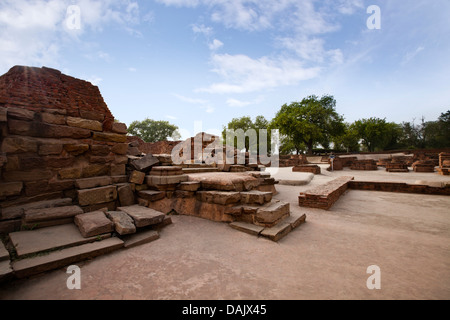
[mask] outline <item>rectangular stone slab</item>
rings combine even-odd
[[[145,207],[137,205],[125,207],[120,207],[117,209],[126,213],[133,218],[135,223],[136,227],[143,227],[160,223],[164,220],[165,214],[161,212]]]
[[[25,223],[29,223],[45,221],[59,219],[70,218],[83,213],[83,210],[78,206],[62,206],[64,207],[47,208],[35,209],[31,209],[25,210],[25,212],[23,220]]]
[[[7,250],[1,240],[0,242],[0,261],[3,261],[8,260],[8,262],[10,258],[8,250]]]
[[[97,240],[97,237],[84,238],[79,231],[75,224],[66,224],[64,225],[56,226],[40,229],[29,231],[22,231],[10,233],[9,236],[16,250],[18,257],[20,257],[39,252],[62,247],[79,245]],[[110,237],[110,233],[106,235],[102,235],[101,238]]]
[[[10,265],[10,261],[8,260],[6,261],[0,261],[0,283],[4,280],[11,278],[13,274],[13,270]]]
[[[134,224],[133,220],[129,215],[122,211],[109,211],[105,213],[109,219],[113,221],[115,228],[116,232],[122,235],[132,234],[136,232],[136,228]]]
[[[117,190],[116,186],[107,186],[103,187],[91,189],[77,190],[79,205],[84,206],[109,202],[117,199]]]
[[[96,177],[80,179],[75,180],[75,184],[78,189],[84,189],[100,187],[106,186],[112,184],[112,180],[110,176],[100,176]]]
[[[252,224],[244,222],[233,222],[229,224],[231,227],[235,229],[252,235],[259,235],[264,229],[264,227],[259,226]]]
[[[261,233],[261,235],[268,238],[273,241],[278,241],[289,233],[292,229],[292,227],[290,223],[283,221],[270,228],[265,228]]]
[[[146,231],[145,231],[123,237],[124,243],[124,247],[127,248],[133,247],[159,239],[159,234],[157,231],[153,230],[148,230]]]
[[[74,219],[75,224],[77,225],[82,236],[86,238],[96,236],[114,231],[114,223],[109,219],[108,219],[103,211],[92,211],[94,212],[84,213],[76,216]]]
[[[121,239],[116,237],[85,244],[53,252],[47,255],[15,261],[12,264],[15,274],[18,278],[22,278],[66,266],[104,254],[111,252],[118,249],[122,248],[124,243]]]

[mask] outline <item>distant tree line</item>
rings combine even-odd
[[[281,143],[280,154],[304,153],[312,154],[316,151],[355,152],[365,151],[369,152],[400,149],[412,149],[443,148],[450,147],[450,110],[441,114],[436,121],[427,121],[422,117],[419,122],[414,121],[398,123],[389,122],[384,119],[374,117],[361,119],[351,123],[345,122],[344,117],[336,112],[336,99],[330,95],[325,95],[321,97],[311,95],[298,102],[283,105],[272,120],[268,120],[263,116],[258,116],[253,120],[248,116],[232,119],[223,129],[224,142],[228,131],[242,129],[245,133],[250,129],[254,129],[258,137],[256,146],[249,145],[250,139],[246,138],[244,148],[248,151],[255,147],[259,150],[260,138],[259,133],[262,128],[268,131],[266,144],[270,153],[271,129],[279,129]],[[128,128],[129,134],[139,137],[147,142],[156,142],[171,139],[176,140],[181,138],[178,127],[166,121],[156,121],[148,118],[142,121],[133,121]],[[225,143],[237,145],[236,139]]]

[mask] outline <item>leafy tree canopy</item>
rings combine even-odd
[[[152,143],[160,141],[165,141],[172,137],[173,140],[177,140],[181,138],[181,136],[178,131],[178,127],[169,123],[168,121],[156,121],[148,118],[142,121],[133,121],[128,127],[128,133],[131,135],[140,137],[143,141]]]

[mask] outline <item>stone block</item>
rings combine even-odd
[[[84,213],[76,216],[74,220],[75,223],[78,227],[82,236],[86,238],[95,236],[107,233],[114,231],[114,223],[106,217],[104,211],[92,211],[94,212]]]
[[[127,164],[129,160],[128,156],[118,155],[117,154],[114,158],[114,164],[125,164],[125,165]]]
[[[41,113],[40,114],[41,120],[46,123],[50,124],[65,125],[66,123],[66,117],[63,115],[56,114],[44,112],[43,112]]]
[[[111,130],[112,132],[122,134],[127,134],[127,128],[126,124],[122,123],[114,122],[112,125]]]
[[[39,152],[37,153],[41,156],[54,155],[58,155],[62,152],[63,148],[63,145],[61,144],[44,144],[39,147]]]
[[[82,168],[82,177],[84,178],[108,175],[110,170],[110,165],[100,164],[92,164]]]
[[[75,158],[70,156],[63,157],[55,156],[47,156],[43,159],[45,160],[45,165],[49,168],[65,168],[73,166],[74,162],[75,162]]]
[[[97,177],[87,178],[81,179],[77,179],[75,182],[75,186],[79,189],[87,189],[100,187],[107,186],[113,183],[111,177],[107,176],[99,176]]]
[[[135,200],[134,193],[133,194],[132,188],[130,184],[126,184],[117,188],[118,192],[119,201],[121,206],[130,206],[135,204]]]
[[[145,173],[143,172],[138,171],[134,170],[130,175],[129,182],[132,183],[139,184],[143,184],[145,179]]]
[[[94,132],[93,135],[93,139],[97,141],[114,142],[123,143],[127,141],[126,135],[114,133]]]
[[[22,108],[8,108],[7,111],[8,118],[12,118],[22,120],[30,121],[34,120],[35,112]]]
[[[165,216],[165,214],[155,210],[145,207],[137,205],[125,207],[119,207],[118,209],[126,213],[133,218],[135,223],[136,227],[145,227],[150,225],[154,225],[162,222]]]
[[[241,198],[240,193],[238,192],[234,192],[214,191],[198,191],[196,194],[197,200],[204,202],[213,203],[223,205],[234,204],[240,202]]]
[[[21,182],[12,182],[10,183],[0,183],[0,199],[6,197],[11,196],[15,196],[20,195],[21,192],[23,188],[23,183]]]
[[[53,174],[51,170],[32,170],[28,171],[16,171],[4,172],[3,174],[4,180],[8,182],[13,181],[21,181],[26,182],[40,180],[48,180],[52,178]]]
[[[138,197],[145,199],[149,201],[156,201],[165,198],[165,192],[161,191],[145,190],[141,191],[138,191]]]
[[[122,183],[126,183],[128,180],[128,176],[126,175],[120,175],[118,176],[111,176],[112,182],[112,184]]]
[[[103,122],[105,118],[105,115],[96,111],[94,111],[80,110],[80,114],[81,118]]]
[[[28,153],[26,152],[35,153],[38,151],[38,144],[36,140],[31,138],[14,136],[9,136],[4,138],[1,147],[1,152],[8,153]]]
[[[284,218],[289,217],[290,209],[290,204],[282,202],[275,202],[258,209],[255,216],[255,224],[256,224],[268,227],[272,227]]]
[[[125,164],[111,164],[110,169],[110,175],[112,176],[116,176],[125,175],[126,173],[126,168]]]
[[[33,209],[50,208],[64,206],[68,206],[72,205],[72,199],[68,198],[64,198],[60,199],[56,199],[33,202],[17,205],[10,206],[2,209],[0,217],[2,220],[19,218],[23,216],[25,210]]]
[[[152,167],[153,166],[159,163],[159,160],[151,154],[147,154],[147,155],[139,159],[131,161],[131,165],[134,169],[138,171],[145,172],[149,171]]]
[[[65,150],[70,153],[70,154],[75,156],[83,154],[89,150],[89,145],[87,144],[76,144],[70,143],[72,144],[65,144],[64,146],[64,150]]]
[[[240,193],[241,197],[241,202],[245,204],[258,204],[262,205],[263,204],[271,201],[273,196],[272,192],[264,192],[253,190],[252,191],[242,192]]]
[[[7,108],[0,107],[0,122],[7,122]]]
[[[122,248],[124,243],[121,239],[115,237],[100,241],[84,244],[79,246],[73,247],[58,251],[52,252],[48,255],[40,256],[30,259],[19,260],[12,263],[12,267],[17,278],[24,278],[40,273],[70,265],[84,260],[91,259],[97,256],[111,252],[118,249]]]
[[[45,221],[59,219],[72,218],[79,214],[83,214],[83,210],[78,206],[60,206],[62,207],[46,208],[30,209],[24,210],[23,222],[28,223],[32,223]]]
[[[110,151],[110,147],[107,145],[91,145],[90,150],[91,148],[91,154],[94,156],[105,156],[109,155]]]
[[[158,239],[159,239],[159,234],[157,231],[153,230],[148,230],[146,231],[137,233],[137,234],[130,235],[123,238],[125,248],[129,248],[147,243],[154,241]]]
[[[94,120],[89,120],[81,118],[69,117],[67,117],[66,122],[68,126],[75,127],[92,130],[93,131],[102,131],[103,129],[102,123],[98,121]]]
[[[118,143],[111,147],[111,151],[116,154],[122,155],[126,155],[128,150],[128,144],[126,143]]]
[[[264,229],[264,227],[259,226],[249,223],[237,221],[229,224],[231,227],[235,229],[249,234],[252,235],[258,236]]]
[[[79,190],[77,191],[79,204],[82,206],[86,206],[109,202],[117,199],[117,190],[116,186],[107,186],[103,187],[90,189]]]
[[[181,182],[178,186],[178,190],[185,191],[190,191],[194,192],[198,190],[199,189],[201,185],[200,182],[192,181],[188,181],[184,182]]]
[[[106,214],[107,216],[114,224],[116,232],[120,234],[120,235],[124,235],[136,233],[136,228],[134,224],[133,220],[129,215],[122,211],[107,211]]]
[[[8,119],[8,125],[9,133],[15,135],[23,135],[35,137],[52,138],[62,138],[83,139],[91,137],[91,131],[87,129],[81,128],[58,125],[44,123],[42,122],[29,122],[20,120]]]
[[[76,168],[72,168],[62,169],[58,171],[58,176],[59,174],[60,179],[76,179],[80,178],[82,173],[82,169],[80,168],[74,167]]]
[[[290,223],[284,222],[282,222],[270,228],[265,228],[261,233],[261,235],[268,238],[273,241],[278,241],[289,233],[292,229],[292,227]]]

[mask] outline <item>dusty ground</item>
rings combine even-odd
[[[377,172],[346,171],[331,173],[324,171],[305,186],[277,186],[279,193],[276,198],[290,202],[291,210],[307,213],[307,222],[277,243],[237,231],[224,224],[186,216],[173,216],[173,224],[163,229],[159,240],[139,247],[123,250],[80,264],[82,290],[69,290],[66,286],[67,276],[65,268],[28,279],[15,281],[0,287],[0,299],[238,299],[274,299],[450,299],[450,197],[350,190],[328,211],[300,208],[296,201],[300,191],[325,182],[339,175],[353,175],[358,180],[370,179],[377,180],[378,175],[387,175],[381,180],[410,182],[421,180],[448,179],[437,174],[385,173],[381,169]],[[366,285],[367,269],[371,265],[378,265],[381,271],[381,290],[369,290]]]

